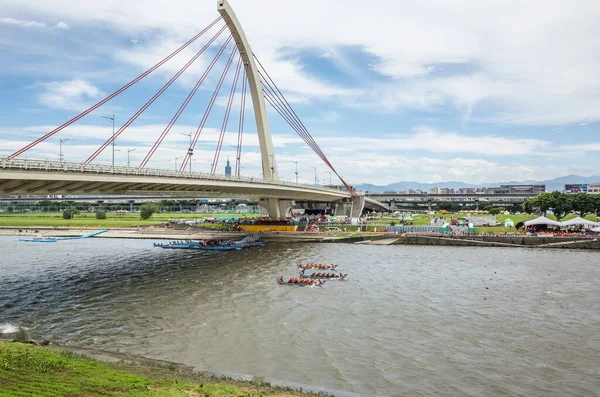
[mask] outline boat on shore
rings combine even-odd
[[[278,284],[283,285],[287,285],[301,287],[320,287],[325,284],[326,280],[306,280],[311,282],[309,283],[298,283],[286,281],[281,281],[281,279],[276,277],[275,279]]]
[[[336,269],[338,265],[332,264],[329,265],[325,264],[314,264],[316,263],[307,264],[297,263],[297,267],[301,269],[312,269],[327,270]]]
[[[339,281],[345,280],[348,275],[346,272],[346,274],[342,273],[338,273],[324,274],[318,275],[318,273],[314,273],[306,274],[301,272],[300,275],[301,278],[316,280],[341,280]]]
[[[298,228],[298,222],[293,218],[280,218],[258,217],[256,218],[243,218],[238,220],[234,225],[233,229],[235,230],[253,233],[272,232],[296,232]]]
[[[108,229],[104,229],[99,231],[88,234],[82,236],[70,237],[45,237],[41,235],[37,235],[36,237],[29,239],[21,239],[18,241],[25,242],[32,242],[47,243],[51,243],[61,241],[75,240],[91,238],[92,237],[104,233],[108,231]]]

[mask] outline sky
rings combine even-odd
[[[367,183],[383,185],[399,181],[487,183],[514,180],[543,180],[570,174],[585,176],[600,175],[600,2],[594,0],[505,2],[487,1],[308,0],[298,1],[262,0],[229,0],[254,51],[339,174],[350,184]],[[75,0],[0,0],[0,157],[11,154],[116,91],[194,36],[218,17],[216,0],[139,0],[94,2]],[[113,115],[118,129],[212,38],[224,23],[220,22],[198,40],[152,74],[101,107],[19,157],[58,160],[61,141],[65,161],[84,162],[112,133],[112,123],[104,117]],[[117,138],[114,163],[138,167],[228,37],[223,33],[174,84]],[[189,147],[188,133],[196,131],[233,47],[229,44],[146,167],[174,169]],[[308,183],[329,183],[329,169],[272,108],[268,115],[280,178],[294,181],[297,161],[299,182]],[[193,171],[210,172],[233,80],[235,62],[225,79],[194,152]],[[241,175],[260,177],[260,152],[250,96],[245,110]],[[241,95],[238,84],[216,171],[222,174],[228,158],[235,163]],[[107,165],[113,160],[110,146],[93,161]]]

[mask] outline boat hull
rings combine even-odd
[[[313,277],[313,274],[302,274],[301,272],[300,276],[301,278],[317,280],[328,280],[332,281],[337,280],[341,281],[345,280],[348,275],[349,274],[338,273],[340,274],[334,274],[339,277]]]
[[[320,280],[322,281],[318,284],[309,285],[307,284],[302,284],[290,283],[286,281],[282,282],[278,279],[280,278],[275,278],[276,282],[281,285],[295,286],[298,287],[320,287],[324,285],[326,281]]]
[[[339,266],[337,265],[323,265],[323,267],[318,267],[318,265],[314,265],[304,264],[297,263],[297,267],[301,269],[303,269],[310,270],[308,269],[317,270],[332,270],[337,268]]]

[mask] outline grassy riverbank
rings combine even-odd
[[[99,228],[132,227],[153,225],[167,222],[171,219],[182,219],[191,220],[204,218],[235,217],[254,217],[260,214],[208,214],[186,213],[164,213],[154,214],[149,220],[141,220],[137,213],[115,215],[117,214],[107,213],[107,219],[99,220],[95,218],[95,213],[82,213],[73,219],[67,220],[62,218],[62,213],[21,213],[19,214],[0,214],[0,226],[22,227],[33,226],[66,227],[87,227]]]
[[[0,397],[17,396],[34,396],[39,397],[70,396],[86,397],[105,396],[138,396],[161,397],[223,396],[327,396],[323,393],[303,393],[266,384],[259,384],[243,381],[227,380],[206,375],[198,374],[175,365],[170,366],[129,363],[104,363],[88,358],[61,351],[55,348],[48,348],[16,343],[0,342]]]

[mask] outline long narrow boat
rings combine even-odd
[[[333,264],[329,265],[323,264],[307,264],[297,263],[297,267],[301,269],[312,269],[327,270],[336,269],[338,265]]]
[[[339,273],[335,273],[331,274],[331,277],[320,276],[316,276],[317,273],[306,274],[300,273],[300,277],[303,278],[315,280],[339,280],[341,281],[345,280],[348,275],[349,274]]]
[[[168,243],[153,243],[154,247],[157,247],[167,249],[189,249],[196,245],[200,243],[189,240],[185,240],[187,241],[172,241]]]
[[[190,247],[191,249],[200,250],[222,251],[238,250],[242,250],[242,247],[238,247],[230,245],[206,245],[198,244],[200,245],[195,245]]]
[[[291,283],[287,281],[282,282],[279,278],[276,277],[275,279],[277,283],[281,285],[285,285],[301,287],[309,287],[313,286],[316,287],[320,287],[325,284],[326,280],[315,280],[315,282],[311,284],[293,283]]]
[[[25,242],[35,242],[48,243],[62,241],[73,240],[86,239],[104,233],[108,231],[108,228],[103,230],[97,231],[86,235],[73,237],[44,237],[39,235],[32,239],[21,239],[18,241]]]

